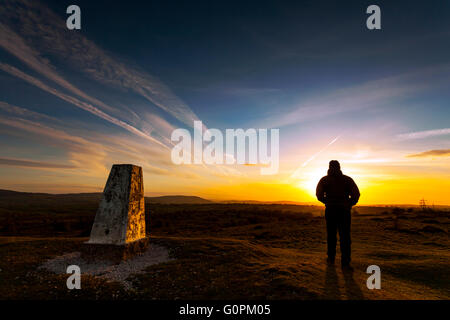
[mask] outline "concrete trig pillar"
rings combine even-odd
[[[85,244],[82,251],[87,258],[105,258],[115,260],[123,260],[143,251],[148,247],[148,238],[146,237],[145,216],[145,206],[142,168],[131,164],[116,164],[112,166],[95,219],[91,232],[89,241]]]

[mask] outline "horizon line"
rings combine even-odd
[[[237,204],[241,203],[252,202],[258,202],[262,204],[275,204],[290,203],[296,205],[323,206],[325,205],[317,201],[306,201],[284,200],[256,200],[248,199],[244,200],[232,199],[226,199],[222,200],[214,199],[210,199],[197,195],[175,194],[153,195],[154,196],[145,195],[144,193],[144,197],[150,198],[151,197],[162,197],[166,196],[179,197],[196,197],[205,200],[210,201],[214,203],[233,202]],[[0,192],[5,191],[19,193],[39,194],[54,195],[71,195],[94,194],[102,194],[102,191],[94,192],[68,192],[60,193],[38,192],[19,191],[8,189],[0,189]],[[353,207],[364,206],[368,207],[373,206],[382,206],[386,207],[393,206],[405,206],[420,207],[420,204],[413,204],[403,203],[399,204],[393,203],[373,203],[369,204],[358,204]],[[432,207],[436,206],[441,207],[450,207],[450,203],[448,204],[431,204],[427,207]]]

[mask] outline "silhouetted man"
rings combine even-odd
[[[360,195],[358,188],[352,178],[342,174],[339,162],[333,159],[329,164],[328,174],[322,178],[317,185],[316,194],[318,200],[326,205],[325,214],[327,229],[327,245],[328,263],[334,264],[336,252],[337,232],[339,232],[341,255],[341,262],[343,269],[352,270],[350,265],[351,257],[351,239],[350,235],[351,215],[351,207],[358,202]]]

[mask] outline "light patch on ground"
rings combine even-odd
[[[58,274],[66,274],[67,267],[70,265],[76,265],[80,267],[82,275],[91,275],[106,279],[109,281],[115,281],[119,282],[128,290],[132,288],[131,284],[127,279],[130,275],[143,273],[146,268],[150,266],[170,261],[169,254],[167,248],[154,244],[150,244],[148,250],[144,253],[129,260],[123,261],[119,264],[114,264],[108,261],[88,262],[81,258],[80,252],[73,252],[56,257],[45,262],[40,268]]]

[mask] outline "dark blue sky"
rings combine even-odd
[[[78,1],[83,17],[82,33],[104,49],[160,78],[196,112],[202,114],[202,119],[217,125],[228,125],[232,122],[239,123],[232,111],[239,111],[246,118],[255,113],[264,117],[265,111],[275,108],[289,108],[301,99],[346,86],[407,72],[423,67],[447,63],[450,55],[449,35],[450,29],[450,3],[446,1],[292,1],[288,2],[268,1],[185,1]],[[370,31],[365,27],[366,9],[369,4],[379,4],[382,12],[382,31]],[[51,7],[63,17],[67,6],[71,1],[51,1]]]

